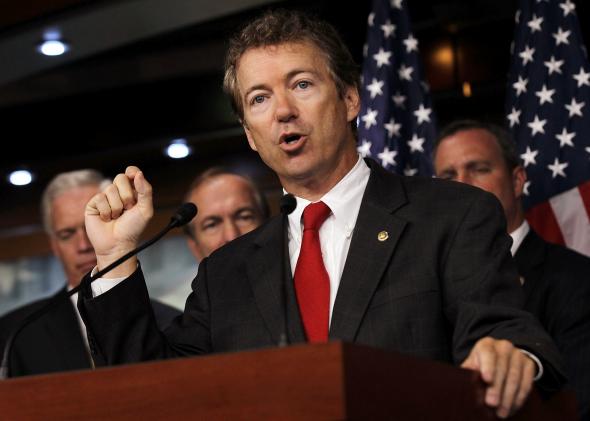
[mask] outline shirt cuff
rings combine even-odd
[[[543,366],[540,360],[533,354],[525,350],[518,348],[518,350],[533,360],[537,367],[537,373],[533,379],[533,381],[537,381],[538,380],[542,377],[544,370],[543,371]]]
[[[98,278],[92,282],[91,287],[93,298],[94,298],[106,292],[117,285],[127,277],[121,277],[119,278]],[[99,271],[96,265],[91,272],[91,276],[93,276]]]

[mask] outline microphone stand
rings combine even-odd
[[[68,298],[81,290],[82,287],[88,285],[97,279],[101,277],[122,263],[150,246],[160,239],[172,229],[186,224],[197,214],[197,207],[192,203],[184,203],[177,211],[165,228],[161,230],[158,234],[135,249],[130,251],[89,278],[85,283],[81,283],[67,293]],[[0,369],[0,381],[9,378],[9,358],[13,345],[14,341],[23,328],[35,321],[48,312],[54,305],[54,298],[38,310],[28,315],[20,324],[9,336],[5,344]]]
[[[282,297],[284,309],[284,329],[280,336],[278,344],[279,347],[284,347],[289,344],[288,337],[288,315],[287,282],[288,278],[287,269],[287,263],[289,258],[288,245],[288,215],[292,213],[297,206],[297,202],[295,198],[292,194],[288,193],[281,198],[280,205],[280,209],[282,216],[283,235],[282,248],[282,268],[281,285]]]

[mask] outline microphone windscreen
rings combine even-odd
[[[191,221],[197,214],[197,207],[194,203],[186,202],[181,205],[176,212],[174,216],[171,217],[171,223],[174,223],[175,226],[179,227],[184,225]]]
[[[288,193],[283,196],[282,197],[280,201],[280,212],[284,215],[288,215],[292,213],[295,209],[297,205],[297,202],[295,198],[292,194]]]

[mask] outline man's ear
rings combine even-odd
[[[344,100],[346,104],[347,110],[347,121],[351,122],[356,119],[360,111],[360,99],[358,89],[354,86],[349,86],[346,90],[344,96]]]
[[[518,199],[520,199],[523,193],[525,183],[527,179],[526,172],[522,166],[519,165],[513,169],[512,173],[512,177],[514,196]]]
[[[252,150],[257,151],[257,148],[253,137],[251,133],[245,120],[241,120],[242,125],[244,129],[249,145],[250,146]]]

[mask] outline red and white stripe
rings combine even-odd
[[[557,195],[527,211],[526,218],[535,231],[547,241],[564,245],[590,257],[590,180],[577,187]]]

